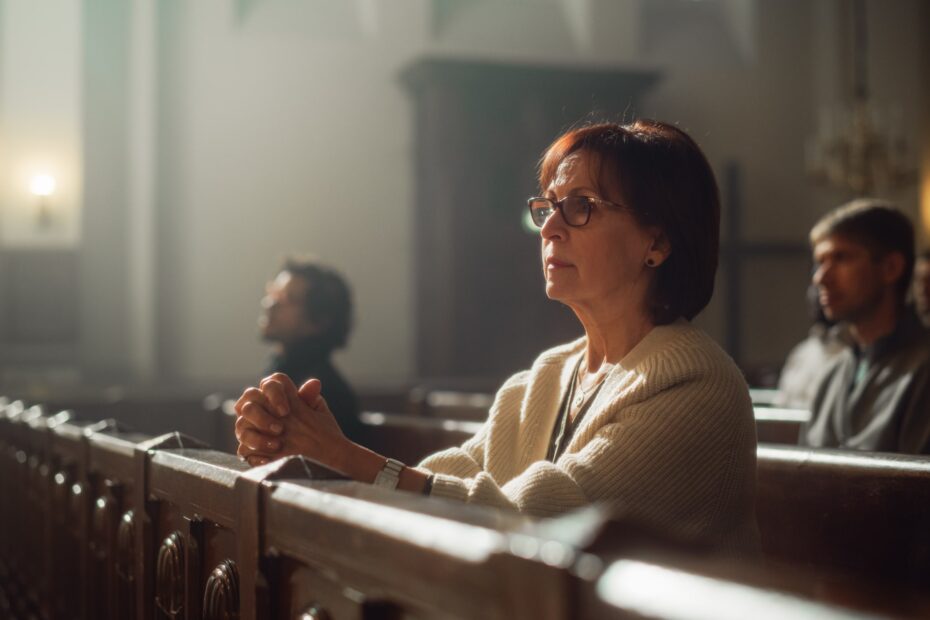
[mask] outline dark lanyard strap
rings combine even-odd
[[[578,373],[583,357],[579,361],[567,391],[563,399],[553,432],[553,437],[550,443],[546,459],[551,462],[555,462],[563,453],[570,442],[575,430],[579,425],[605,381],[600,382],[579,411],[574,421],[570,420],[570,412],[571,404],[575,394]]]

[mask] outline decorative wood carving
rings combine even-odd
[[[235,562],[226,560],[213,569],[206,583],[203,602],[203,620],[239,620],[239,573]]]
[[[184,576],[186,556],[186,547],[184,535],[179,531],[174,531],[163,541],[158,553],[156,563],[156,582],[155,586],[157,607],[170,618],[179,617],[183,609],[185,588]]]

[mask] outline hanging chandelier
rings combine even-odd
[[[852,58],[853,82],[851,106],[838,110],[828,110],[821,113],[818,131],[806,146],[806,162],[808,172],[815,180],[856,196],[865,196],[899,189],[916,181],[917,169],[905,136],[900,110],[880,111],[870,99],[868,79],[868,38],[865,0],[854,0],[852,21]]]

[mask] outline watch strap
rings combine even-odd
[[[383,467],[377,475],[373,483],[376,486],[391,489],[396,489],[399,482],[399,476],[405,465],[401,462],[395,459],[387,458]]]

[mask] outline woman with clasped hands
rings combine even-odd
[[[662,122],[639,120],[628,125],[600,124],[576,128],[559,137],[545,152],[539,169],[540,196],[528,200],[532,221],[540,228],[541,262],[547,297],[570,306],[584,329],[584,338],[543,352],[530,369],[514,375],[499,390],[483,428],[460,447],[438,452],[412,468],[385,458],[345,438],[320,394],[320,383],[312,379],[298,389],[283,375],[273,375],[243,393],[236,406],[239,454],[255,466],[284,455],[302,454],[360,481],[541,516],[558,514],[593,502],[606,503],[660,531],[735,552],[756,547],[754,499],[756,437],[751,402],[743,378],[731,359],[706,335],[689,322],[711,299],[718,257],[719,199],[714,175],[696,143],[685,132]]]

